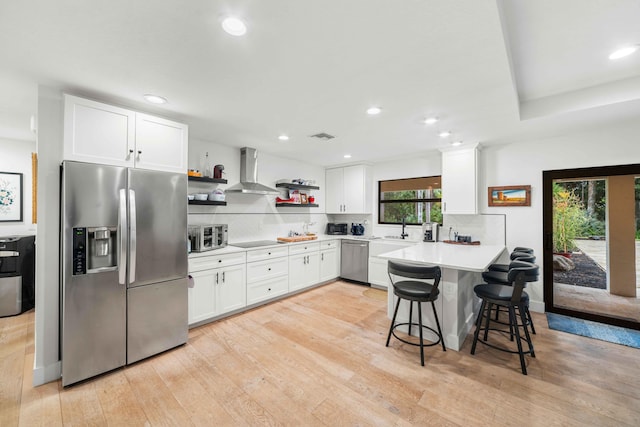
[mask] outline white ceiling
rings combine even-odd
[[[27,0],[0,2],[0,138],[33,139],[28,118],[36,112],[38,83],[187,121],[190,125],[190,137],[233,146],[249,146],[277,155],[324,165],[398,158],[447,147],[452,139],[487,145],[530,140],[638,119],[640,111],[640,54],[613,62],[606,57],[621,44],[640,43],[640,3],[636,0],[454,0],[339,0],[242,0],[234,1],[206,0],[113,0],[107,1]],[[248,33],[239,39],[222,32],[219,21],[229,13],[246,19]],[[170,101],[160,108],[143,103],[141,96],[146,93],[162,95]],[[311,139],[310,135],[323,131],[336,136],[332,143]],[[425,116],[438,115],[442,120],[431,128],[420,122]],[[367,116],[365,110],[374,103],[384,109],[379,116]],[[438,130],[452,130],[453,137],[446,141],[437,136]],[[286,143],[277,138],[283,132],[291,137]]]

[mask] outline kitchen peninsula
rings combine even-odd
[[[501,256],[506,249],[504,245],[473,245],[451,244],[441,242],[433,243],[424,242],[405,248],[381,254],[377,257],[391,260],[417,262],[442,267],[442,278],[439,286],[440,295],[435,304],[447,349],[459,350],[472,327],[478,307],[473,291],[474,285],[482,282],[481,273]],[[409,304],[401,304],[398,313],[397,322],[408,322]],[[423,307],[423,321],[425,325],[435,327],[435,321],[431,310]],[[391,289],[388,291],[388,318],[392,318],[396,298]],[[427,334],[426,339],[432,339]]]

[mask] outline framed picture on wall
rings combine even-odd
[[[516,186],[488,187],[488,206],[531,206],[531,185],[519,185]]]
[[[23,219],[23,202],[22,198],[23,190],[23,173],[4,172],[0,172],[0,222],[21,222]]]

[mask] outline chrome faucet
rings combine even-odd
[[[405,232],[406,223],[406,219],[404,216],[402,219],[402,229],[401,238],[404,239],[406,238],[404,237],[408,237],[408,233]]]

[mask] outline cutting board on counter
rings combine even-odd
[[[312,240],[316,240],[318,236],[314,235],[311,235],[307,236],[300,236],[282,237],[278,237],[277,239],[278,241],[287,242],[296,242]]]
[[[451,244],[464,245],[471,245],[473,246],[480,245],[480,241],[465,242],[461,242],[450,240],[443,240],[443,243]]]

